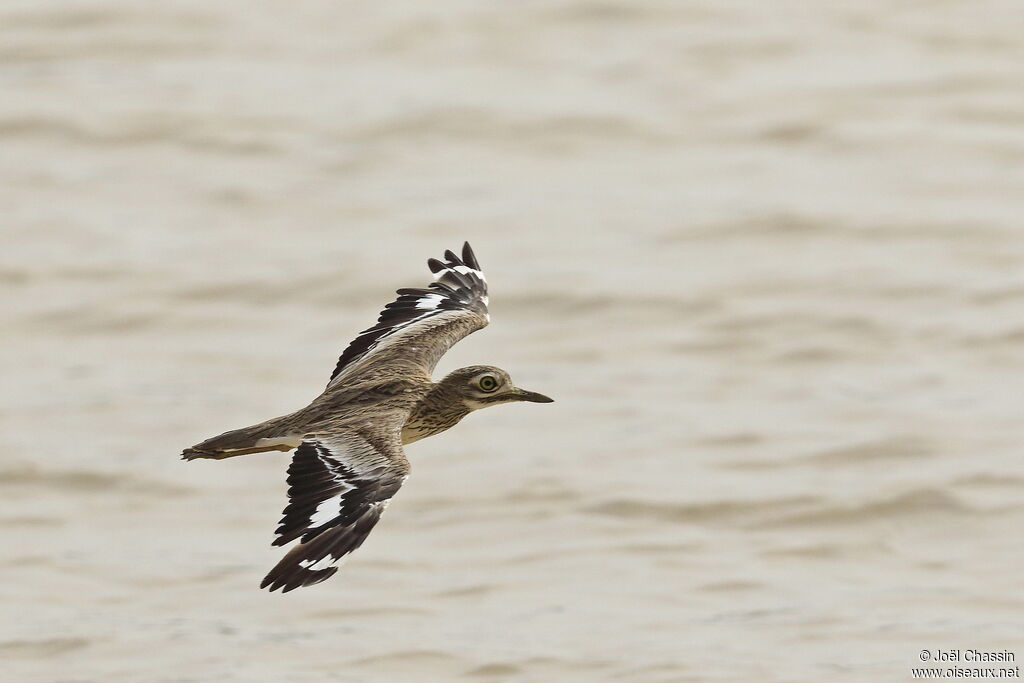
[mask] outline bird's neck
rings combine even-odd
[[[402,430],[402,443],[407,444],[440,433],[454,426],[471,411],[456,393],[441,383],[437,383],[414,407]]]

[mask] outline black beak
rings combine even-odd
[[[540,403],[549,403],[554,402],[554,400],[542,394],[537,393],[520,389],[517,389],[514,394],[515,400]]]

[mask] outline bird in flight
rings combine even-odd
[[[448,430],[472,411],[493,405],[522,401],[546,403],[553,399],[515,387],[506,371],[490,366],[469,366],[453,371],[436,384],[430,375],[442,355],[461,339],[489,323],[487,281],[469,244],[464,243],[461,258],[446,250],[443,260],[427,260],[435,279],[427,288],[397,290],[398,297],[381,311],[377,324],[359,334],[342,353],[325,390],[307,406],[291,414],[215,436],[183,451],[182,459],[222,459],[258,452],[295,450],[288,470],[289,500],[272,544],[280,546],[299,540],[263,580],[261,587],[284,592],[322,582],[338,571],[337,562],[360,546],[411,470],[401,446]]]

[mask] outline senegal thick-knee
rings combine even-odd
[[[426,288],[397,290],[398,298],[385,307],[375,325],[359,334],[342,353],[325,390],[306,407],[290,414],[216,436],[183,451],[183,459],[223,459],[251,453],[295,450],[288,471],[289,499],[273,545],[298,542],[267,575],[260,586],[285,591],[323,581],[338,571],[338,561],[360,546],[410,472],[402,446],[449,429],[474,410],[509,402],[552,402],[547,396],[517,388],[504,370],[488,366],[469,366],[454,371],[436,383],[430,374],[443,354],[462,338],[489,323],[487,281],[468,242],[459,257],[447,250],[444,261],[429,259],[428,264],[436,279]]]

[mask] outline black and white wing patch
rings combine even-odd
[[[466,329],[456,340],[486,325],[489,320],[486,279],[470,246],[467,241],[463,246],[461,259],[449,250],[444,253],[445,261],[430,258],[427,265],[435,275],[435,281],[426,288],[407,288],[397,290],[398,298],[386,306],[379,316],[377,324],[359,334],[342,353],[328,383],[329,387],[337,382],[339,378],[393,339],[403,336],[414,336],[419,328],[433,327],[446,322],[455,322]],[[447,345],[440,353],[434,354],[438,358],[447,349]]]
[[[301,539],[265,577],[260,587],[287,592],[295,588],[320,583],[338,571],[336,563],[361,545],[408,474],[408,463],[401,452],[398,439],[376,447],[356,432],[326,439],[305,441],[298,447],[288,470],[289,501],[279,527],[274,545],[284,545],[296,539]]]

